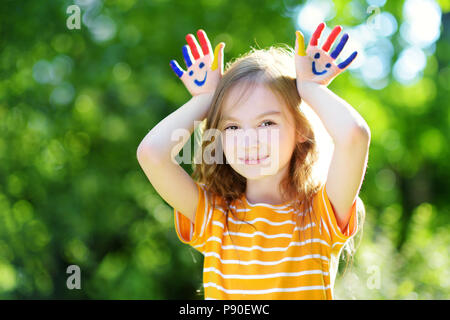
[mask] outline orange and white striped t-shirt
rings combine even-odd
[[[174,219],[177,235],[182,242],[190,245],[204,255],[203,277],[204,299],[260,300],[265,299],[275,300],[304,299],[333,299],[333,288],[338,266],[338,259],[345,242],[357,233],[358,225],[356,210],[356,199],[351,209],[351,217],[345,231],[339,228],[323,183],[318,193],[314,196],[311,209],[316,218],[301,228],[295,222],[296,216],[305,212],[294,212],[289,203],[280,205],[258,204],[249,203],[244,194],[242,197],[243,205],[237,201],[231,204],[236,220],[230,212],[228,220],[228,230],[225,221],[225,210],[218,206],[212,211],[212,200],[206,192],[203,184],[195,182],[198,188],[199,198],[194,224],[181,213],[174,209]],[[250,222],[255,228],[239,220]],[[306,232],[301,239],[299,232]],[[313,221],[321,221],[319,225]]]

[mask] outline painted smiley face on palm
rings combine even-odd
[[[357,54],[355,50],[346,60],[338,64],[334,62],[343,49],[349,37],[348,34],[344,34],[336,47],[331,54],[327,54],[342,29],[340,26],[336,26],[332,31],[326,41],[321,48],[318,45],[318,40],[322,32],[325,27],[325,23],[321,23],[317,28],[312,37],[306,51],[304,49],[304,38],[300,31],[295,32],[297,36],[296,45],[296,67],[298,78],[301,80],[307,80],[316,82],[321,84],[328,85],[335,76],[346,69],[355,58]]]
[[[321,71],[317,71],[316,61],[313,61],[312,64],[312,70],[313,74],[317,75],[321,75],[326,73],[328,71],[325,69]],[[314,59],[319,59],[320,57],[320,53],[318,52],[314,55]],[[325,68],[329,68],[333,65],[332,64],[328,62],[327,64],[326,62]]]
[[[225,45],[223,42],[218,44],[215,49],[213,55],[211,45],[204,31],[201,29],[197,31],[197,35],[200,42],[200,47],[192,33],[186,36],[187,45],[182,46],[183,57],[187,67],[187,71],[184,71],[174,59],[169,62],[173,70],[185,85],[188,90],[193,96],[203,93],[212,92],[215,88],[223,73],[223,49]],[[199,51],[201,46],[201,54]]]
[[[205,74],[202,80],[200,81],[194,78],[193,82],[198,86],[200,87],[204,85],[206,81],[207,75],[207,73],[209,72],[205,71]],[[205,65],[203,62],[201,62],[198,67],[199,69],[203,69]],[[192,70],[189,71],[189,75],[191,78],[194,74],[194,71]]]

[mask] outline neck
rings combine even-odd
[[[285,167],[280,170],[274,175],[264,176],[258,179],[247,179],[246,194],[247,200],[251,203],[265,203],[274,205],[278,205],[287,201],[282,198],[279,186],[283,178],[288,174],[289,165],[288,163]]]

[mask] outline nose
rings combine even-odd
[[[260,143],[258,135],[255,129],[249,129],[242,132],[242,135],[239,135],[237,143],[238,155],[241,158],[256,157],[260,150]]]
[[[258,135],[255,129],[248,129],[243,132],[243,134],[238,136],[238,146],[248,151],[250,151],[254,149],[257,150],[259,142]]]

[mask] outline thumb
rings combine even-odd
[[[306,54],[305,49],[304,38],[303,34],[300,31],[296,31],[296,36],[295,53],[298,54],[300,56],[305,56]]]
[[[220,71],[219,69],[221,76],[223,73],[224,53],[225,42],[221,42],[215,47],[214,54],[214,59],[211,68],[212,72],[213,71],[220,67]]]

